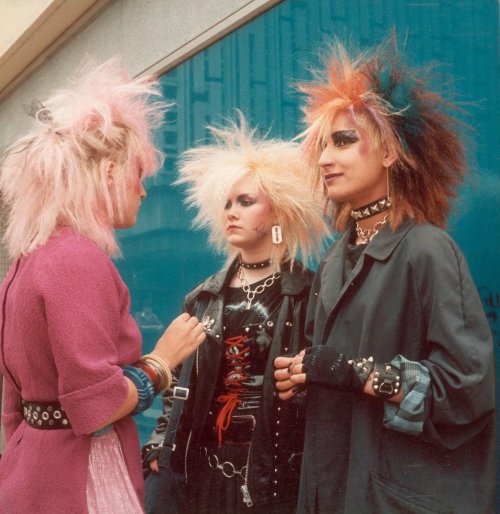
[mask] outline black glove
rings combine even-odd
[[[369,377],[373,369],[373,358],[365,359],[359,359],[355,361],[348,360],[345,355],[338,352],[329,346],[317,345],[306,349],[304,358],[302,364],[302,370],[306,375],[306,384],[314,384],[327,386],[337,390],[351,390],[357,392],[362,392]]]

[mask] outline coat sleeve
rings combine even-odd
[[[38,264],[36,282],[38,291],[44,306],[49,340],[58,374],[58,385],[59,399],[69,418],[76,435],[88,433],[116,412],[127,398],[128,387],[123,375],[118,348],[123,327],[122,316],[129,317],[129,312],[122,312],[123,290],[117,280],[117,273],[108,257],[91,242],[85,241],[80,244],[66,245]]]
[[[421,363],[429,370],[431,382],[431,392],[427,419],[424,424],[423,436],[427,441],[449,449],[458,447],[475,437],[492,419],[495,402],[494,393],[494,366],[492,336],[479,297],[462,254],[454,242],[443,231],[416,242],[411,253],[411,260],[425,325],[427,329],[425,358]]]

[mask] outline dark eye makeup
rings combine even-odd
[[[333,144],[338,147],[342,147],[359,141],[359,138],[355,130],[343,130],[332,133],[332,138]]]
[[[252,205],[257,202],[254,198],[247,194],[241,194],[243,195],[238,195],[237,199],[236,197],[236,202],[245,207],[247,207]],[[232,205],[232,201],[231,200],[227,200],[227,201],[224,208],[225,210],[230,209]]]

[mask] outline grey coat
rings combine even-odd
[[[480,300],[460,250],[447,234],[434,226],[406,222],[393,232],[386,226],[365,249],[345,285],[343,281],[344,262],[349,235],[349,230],[330,248],[320,265],[312,288],[305,330],[313,345],[327,344],[350,357],[374,357],[376,362],[389,362],[398,354],[424,365],[430,370],[431,389],[427,404],[423,433],[416,436],[383,427],[384,407],[382,400],[366,395],[335,391],[322,386],[308,386],[307,395],[305,444],[298,512],[347,513],[492,513],[495,481],[494,370],[492,338]]]

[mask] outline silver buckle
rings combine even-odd
[[[175,399],[179,399],[185,401],[188,399],[189,393],[189,388],[176,386],[173,391],[173,398]]]

